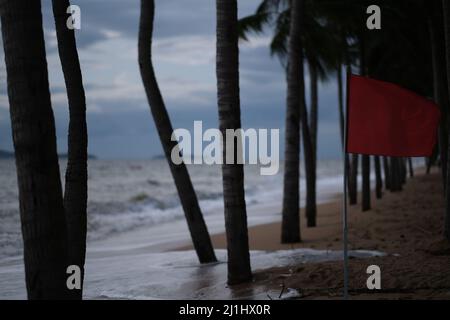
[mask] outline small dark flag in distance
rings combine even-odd
[[[348,83],[347,152],[358,154],[409,157],[430,156],[436,143],[440,114],[439,107],[433,102],[397,85],[356,75],[350,75]]]

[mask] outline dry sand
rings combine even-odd
[[[436,170],[429,175],[421,174],[409,179],[401,192],[393,193],[385,191],[382,200],[377,200],[372,194],[372,211],[361,212],[360,205],[349,207],[349,249],[380,250],[389,255],[367,259],[350,259],[350,295],[354,299],[450,299],[450,247],[443,239],[444,198],[440,173]],[[281,287],[298,289],[302,298],[341,298],[343,283],[343,270],[341,261],[333,262],[304,264],[293,267],[255,271],[254,276],[256,285],[266,285],[269,292]],[[280,245],[280,223],[273,223],[249,228],[250,247],[254,250],[276,250],[303,247],[321,249],[342,249],[342,240],[341,201],[337,201],[318,206],[318,226],[314,228],[306,228],[302,211],[302,243],[293,245]],[[369,291],[366,287],[367,274],[365,269],[372,264],[380,265],[382,291]],[[214,248],[225,248],[225,234],[213,235]]]

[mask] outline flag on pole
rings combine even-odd
[[[389,156],[407,157],[430,156],[436,143],[440,114],[439,107],[433,102],[395,84],[354,75],[350,75],[348,86],[347,149],[348,153]]]
[[[347,113],[344,138],[345,143],[344,154],[343,197],[343,230],[344,284],[344,299],[348,299],[349,284],[348,257],[347,187],[348,169],[345,153],[404,157],[425,156],[430,156],[436,143],[440,114],[439,107],[431,101],[399,86],[391,83],[376,80],[365,77],[347,74]]]

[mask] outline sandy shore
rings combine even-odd
[[[388,254],[384,257],[378,257],[367,259],[350,259],[350,286],[352,298],[373,299],[396,299],[427,298],[450,299],[450,247],[443,239],[443,225],[444,203],[443,191],[440,173],[436,170],[429,175],[420,174],[409,180],[402,191],[397,193],[383,192],[383,198],[379,200],[372,196],[372,211],[362,212],[359,205],[349,207],[349,249],[379,250]],[[284,287],[298,290],[302,298],[340,298],[343,284],[342,262],[317,263],[255,271],[255,283],[266,285],[268,290]],[[303,211],[301,229],[303,242],[295,245],[280,245],[280,223],[273,223],[249,228],[250,247],[254,250],[278,250],[294,248],[342,249],[342,235],[341,202],[338,198],[336,201],[318,206],[318,227],[308,229],[304,224]],[[380,265],[382,276],[382,290],[374,292],[366,289],[366,268],[372,264]],[[214,248],[225,248],[225,234],[213,235]]]

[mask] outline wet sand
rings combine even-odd
[[[450,247],[443,239],[444,199],[440,173],[435,169],[429,176],[421,173],[408,180],[402,192],[394,193],[384,191],[382,199],[376,199],[372,194],[372,207],[370,211],[362,212],[359,205],[349,207],[349,250],[378,250],[388,254],[383,257],[375,257],[367,259],[350,259],[350,294],[353,299],[450,299]],[[342,261],[313,263],[255,271],[255,285],[263,285],[271,292],[288,288],[296,289],[299,293],[298,298],[318,299],[325,298],[340,298],[342,294],[343,280]],[[306,228],[303,212],[301,229],[303,242],[295,245],[280,245],[280,223],[274,223],[249,227],[249,241],[251,250],[280,250],[292,248],[305,248],[342,250],[342,240],[341,200],[336,201],[318,206],[318,226],[314,228]],[[369,291],[366,286],[367,275],[366,269],[371,263],[381,267],[381,291]],[[213,235],[213,241],[216,248],[225,248],[225,234]]]

